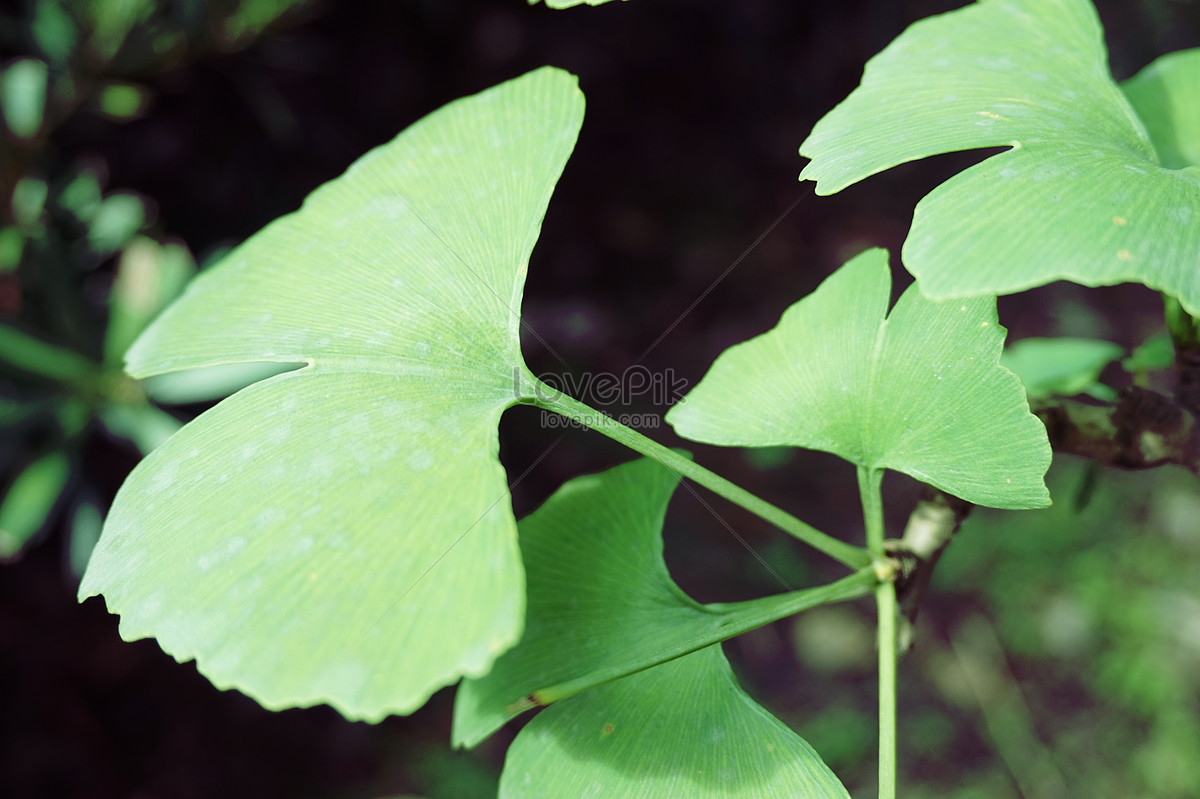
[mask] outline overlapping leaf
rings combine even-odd
[[[679,478],[653,460],[644,459],[565,483],[543,506],[520,522],[520,543],[528,575],[528,615],[525,635],[519,645],[503,655],[485,677],[463,681],[455,704],[454,743],[473,746],[511,718],[535,706],[556,701],[810,607],[869,594],[875,582],[871,572],[861,572],[832,584],[739,603],[701,606],[685,595],[669,577],[662,556],[661,523]],[[608,795],[626,795],[617,789]]]
[[[1011,148],[969,169],[932,191],[917,207],[902,258],[927,295],[936,298],[1007,293],[1066,278],[1092,287],[1134,280],[1176,296],[1191,313],[1200,315],[1200,275],[1195,256],[1200,250],[1200,167],[1193,162],[1199,69],[1193,56],[1165,59],[1134,83],[1130,97],[1146,116],[1155,140],[1108,72],[1101,28],[1090,0],[984,0],[971,7],[916,23],[868,63],[860,88],[818,123],[800,151],[811,159],[800,178],[817,180],[817,193],[828,194],[898,164],[945,152],[1003,145]]]
[[[500,799],[615,797],[626,799],[758,799],[765,797],[847,798],[849,794],[816,753],[805,741],[747,696],[737,685],[719,646],[709,647],[665,664],[601,686],[545,710],[520,732],[509,751],[500,785]]]
[[[1175,169],[1200,166],[1200,48],[1164,55],[1122,85],[1125,94],[1144,123],[1164,167]]]
[[[889,315],[890,279],[885,250],[870,250],[851,260],[810,295],[787,310],[775,329],[723,352],[700,383],[668,413],[667,420],[686,438],[722,445],[753,446],[791,445],[832,452],[860,466],[898,470],[974,503],[1005,508],[1036,507],[1050,504],[1043,480],[1051,455],[1043,426],[1029,411],[1019,379],[998,364],[1004,338],[991,297],[935,303],[910,286]]]
[[[269,225],[204,275],[137,342],[126,357],[135,377],[247,361],[304,364],[303,368],[253,384],[200,417],[142,462],[121,489],[80,589],[80,597],[103,593],[126,639],[154,636],[175,658],[193,658],[218,686],[237,686],[270,707],[329,702],[351,717],[373,719],[418,708],[432,691],[467,674],[482,674],[521,634],[524,601],[522,569],[504,472],[497,458],[497,420],[515,398],[513,375],[525,372],[518,348],[518,313],[526,267],[548,200],[577,136],[584,105],[573,76],[547,67],[446,107],[420,121],[311,194],[301,210]]]

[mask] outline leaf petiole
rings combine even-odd
[[[678,475],[688,478],[767,521],[798,539],[856,571],[871,564],[872,556],[868,551],[841,541],[811,526],[673,450],[641,434],[581,402],[536,381],[540,391],[533,391],[524,399],[540,408],[558,413],[602,434],[658,462]]]

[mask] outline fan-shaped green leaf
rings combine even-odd
[[[217,686],[236,686],[271,707],[329,702],[351,717],[373,719],[418,708],[431,692],[465,674],[481,674],[521,636],[524,581],[504,471],[497,459],[497,420],[515,400],[514,374],[526,374],[518,347],[518,312],[526,267],[549,197],[575,141],[584,106],[572,75],[548,67],[450,105],[426,117],[313,193],[300,211],[275,221],[205,273],[133,344],[126,361],[135,377],[240,362],[304,363],[304,367],[252,385],[207,412],[143,461],[120,490],[80,589],[81,598],[103,592],[127,639],[153,636],[178,659],[192,658]]]
[[[912,285],[886,317],[891,287],[885,250],[870,250],[851,260],[810,295],[787,310],[775,329],[723,352],[700,383],[668,413],[667,420],[686,438],[722,445],[751,446],[791,445],[832,452],[863,467],[895,469],[977,504],[1010,508],[1046,506],[1050,502],[1042,479],[1051,459],[1044,427],[1030,414],[1021,384],[1012,373],[998,365],[1005,330],[997,324],[994,300],[981,298],[938,303],[924,298]]]
[[[1136,281],[1176,296],[1192,314],[1200,313],[1200,271],[1195,268],[1200,249],[1200,166],[1175,170],[1171,152],[1157,154],[1144,125],[1108,72],[1101,28],[1089,0],[985,0],[973,6],[916,23],[867,64],[861,86],[819,123],[800,149],[810,159],[800,178],[817,180],[817,192],[826,195],[897,164],[949,151],[998,146],[1011,147],[947,181],[918,204],[902,258],[928,296],[936,298],[1008,293],[1066,278],[1090,286]],[[1195,70],[1172,63],[1162,67],[1180,110],[1189,91],[1174,88]]]
[[[487,676],[463,681],[456,700],[453,738],[458,745],[473,746],[519,713],[541,704],[547,704],[816,605],[868,595],[876,580],[869,568],[832,584],[739,603],[701,606],[685,595],[672,581],[663,562],[661,531],[667,504],[680,478],[654,460],[643,459],[567,482],[543,506],[520,522],[520,544],[527,572],[528,600],[526,631],[519,645],[499,658]]]
[[[520,733],[509,750],[500,785],[500,799],[619,797],[623,799],[759,799],[763,797],[849,797],[848,792],[808,744],[739,689],[719,646],[712,646],[665,664],[607,684],[542,711]]]

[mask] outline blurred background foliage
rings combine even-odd
[[[980,154],[957,154],[895,169],[828,199],[797,183],[799,144],[813,124],[856,85],[864,62],[915,20],[962,5],[959,0],[854,0],[837,4],[774,0],[641,0],[558,13],[515,0],[25,0],[0,11],[0,559],[0,793],[12,797],[282,795],[467,799],[492,795],[511,729],[468,754],[448,751],[450,691],[416,714],[372,726],[348,723],[326,707],[270,713],[236,692],[222,692],[147,641],[123,644],[101,602],[74,603],[75,584],[116,488],[138,459],[209,402],[262,375],[235,370],[138,383],[120,374],[122,351],[192,275],[369,149],[442,104],[549,62],[578,73],[590,107],[579,145],[554,198],[530,271],[523,315],[575,370],[619,373],[635,363],[694,385],[723,348],[763,331],[850,255],[875,244],[899,251],[916,199]],[[1053,511],[973,515],[939,567],[901,671],[902,793],[911,797],[1200,796],[1200,597],[1195,584],[1200,506],[1194,477],[1172,469],[1143,474],[1100,472],[1061,457],[1052,472]],[[736,639],[726,647],[747,689],[817,746],[856,796],[872,796],[875,739],[873,617],[864,604],[823,609]],[[1000,301],[1012,339],[1067,336],[1093,340],[1086,358],[1043,348],[1035,363],[1047,392],[1104,395],[1166,366],[1160,299],[1138,286],[1090,290],[1061,283]],[[825,530],[861,540],[854,471],[821,452],[727,450],[686,443],[702,462]],[[701,602],[748,598],[784,588],[692,496],[678,492],[664,534],[675,579]],[[632,454],[588,432],[543,429],[531,409],[514,408],[501,423],[502,457],[512,476],[541,461],[512,491],[517,514],[527,513],[567,478],[627,460]],[[1200,45],[1200,4],[1175,0],[1100,0],[1116,77],[1122,80],[1163,52]],[[838,570],[734,507],[712,506],[793,588],[840,576]],[[892,477],[886,484],[890,533],[898,536],[920,487]],[[560,360],[534,339],[525,348],[534,371],[558,372]],[[661,414],[661,398],[648,395],[614,412]],[[663,426],[646,433],[680,446]]]
[[[61,515],[68,517],[68,568],[78,576],[100,529],[103,505],[80,463],[85,444],[95,429],[128,442],[144,455],[180,426],[176,419],[148,402],[144,387],[121,375],[121,356],[146,323],[177,295],[196,268],[191,252],[158,220],[155,200],[133,190],[108,187],[108,162],[92,152],[66,153],[57,144],[55,133],[76,115],[90,115],[119,126],[146,113],[153,93],[144,81],[201,57],[232,52],[245,46],[304,3],[293,1],[205,2],[31,0],[0,19],[4,49],[17,54],[0,65],[0,104],[4,125],[0,163],[4,202],[0,223],[0,361],[5,381],[0,387],[0,472],[8,477],[0,509],[0,559],[12,559]]]
[[[1180,799],[1200,795],[1200,683],[1200,596],[1194,574],[1200,565],[1200,497],[1194,476],[1174,467],[1156,472],[1103,473],[1087,507],[1076,511],[1073,500],[1091,464],[1060,455],[1047,478],[1055,504],[1048,511],[998,512],[976,509],[940,562],[920,619],[916,644],[901,662],[900,744],[905,796],[1003,799],[1069,797]],[[845,774],[870,772],[869,745],[875,734],[869,714],[870,689],[866,687],[847,705],[851,693],[794,725]],[[861,650],[851,663],[868,675],[874,653],[868,616],[856,621]],[[817,617],[797,617],[795,642],[810,641]],[[820,656],[808,648],[798,651],[801,662],[821,669]],[[847,627],[830,624],[824,632],[833,647]],[[850,788],[854,796],[871,794],[865,779]]]

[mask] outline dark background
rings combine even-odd
[[[201,261],[297,206],[308,192],[434,108],[548,63],[578,74],[588,107],[579,144],[554,195],[530,268],[523,309],[526,320],[577,372],[619,372],[637,363],[695,384],[722,349],[772,327],[782,312],[861,248],[880,244],[897,254],[918,198],[981,154],[957,154],[897,168],[826,199],[795,179],[803,164],[796,151],[813,124],[856,86],[865,62],[916,19],[958,7],[958,1],[639,0],[560,12],[513,2],[312,2],[240,50],[201,50],[167,69],[111,70],[148,88],[153,102],[141,118],[119,123],[82,108],[58,125],[40,157],[50,171],[81,161],[103,164],[109,187],[130,189],[154,201],[158,233],[183,240]],[[504,732],[472,754],[449,753],[449,690],[412,716],[372,726],[348,722],[326,707],[271,713],[234,691],[218,692],[188,664],[178,665],[151,641],[124,643],[98,599],[77,606],[61,535],[53,533],[0,573],[0,794],[17,797],[379,796],[409,793],[437,798],[489,796],[511,732]],[[803,628],[781,623],[726,646],[749,692],[811,739],[857,796],[873,795],[874,701],[871,609],[864,604]],[[988,599],[961,584],[931,602],[908,673],[902,669],[902,795],[998,796],[1020,796],[985,714],[950,702],[925,670],[932,655],[949,652],[956,623]],[[821,453],[751,454],[687,444],[702,463],[829,532],[860,541],[861,525],[852,467]],[[1136,286],[1093,290],[1058,284],[1001,301],[1001,320],[1014,335],[1093,335],[1134,346],[1160,327],[1158,297]],[[668,563],[682,587],[701,602],[738,599],[780,591],[778,583],[699,503],[680,491],[666,529]],[[511,477],[523,473],[560,435],[564,439],[513,491],[518,516],[530,511],[565,479],[624,461],[633,455],[593,433],[544,430],[534,410],[516,407],[501,423],[502,456]],[[1099,4],[1116,78],[1124,79],[1165,51],[1200,45],[1200,3],[1111,0]],[[799,587],[839,575],[824,560],[722,501],[715,510],[789,582]],[[86,455],[88,467],[110,498],[137,455],[100,437]],[[891,534],[899,535],[917,487],[894,476],[886,484]],[[1066,677],[1051,690],[1068,718],[1097,701],[1085,691],[1064,698]],[[533,339],[525,352],[535,373],[563,367]],[[17,27],[5,35],[5,59],[33,48]],[[1011,678],[1025,685],[1039,670],[1011,653]],[[797,641],[833,653],[815,661],[796,656]],[[664,426],[643,431],[666,444],[683,444]],[[648,399],[613,412],[664,412]],[[743,253],[746,257],[689,311]]]

